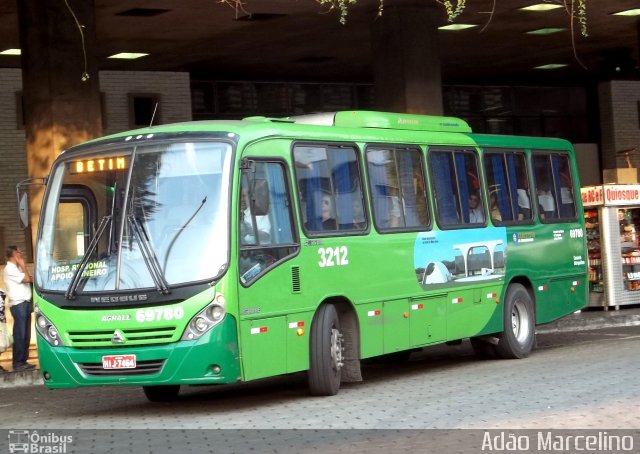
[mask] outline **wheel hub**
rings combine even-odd
[[[513,307],[511,320],[512,324],[512,331],[517,341],[522,344],[525,342],[529,335],[530,324],[528,319],[529,315],[525,308],[523,302],[517,301]]]
[[[343,343],[343,336],[338,329],[333,328],[331,334],[331,355],[333,367],[336,371],[341,369],[344,364],[343,359],[344,361],[343,350],[344,350]]]

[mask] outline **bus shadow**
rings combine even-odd
[[[137,415],[142,417],[150,412],[156,417],[186,412],[192,415],[211,415],[254,410],[258,408],[263,409],[277,406],[280,411],[289,406],[296,406],[311,399],[338,399],[340,395],[332,397],[313,397],[308,392],[306,371],[292,374],[256,380],[250,382],[220,385],[184,386],[176,400],[168,402],[148,402],[140,387],[130,387],[126,393],[128,397],[123,400],[113,400],[107,397],[103,399],[104,405],[99,405],[93,410],[96,415],[108,415],[112,417]],[[368,386],[372,387],[436,373],[445,373],[466,367],[481,361],[475,356],[468,342],[464,342],[459,345],[441,345],[427,348],[412,353],[409,359],[403,362],[394,361],[392,357],[362,361],[363,382],[342,384],[340,393],[350,393]],[[105,387],[100,390],[100,394],[111,393],[121,395],[115,388]]]

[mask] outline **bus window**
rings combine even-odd
[[[576,211],[573,187],[574,187],[568,159],[567,155],[554,155],[552,158],[552,165],[554,172],[557,191],[560,195],[559,197],[560,205],[560,217],[564,219],[575,219],[576,215]]]
[[[489,191],[489,211],[492,222],[498,225],[502,223],[528,221],[531,216],[530,203],[526,173],[526,163],[524,154],[516,152],[497,152],[487,151],[484,156],[486,179]]]
[[[313,236],[328,233],[359,233],[366,229],[367,225],[364,208],[364,204],[359,167],[355,149],[350,147],[323,145],[295,145],[294,150],[295,169],[302,222],[305,231]]]
[[[423,228],[429,225],[421,151],[414,149],[380,147],[376,146],[367,148],[366,156],[375,223],[378,230]]]
[[[274,162],[256,162],[252,169],[243,171],[241,178],[239,201],[239,223],[240,261],[239,265],[240,279],[243,284],[249,284],[281,260],[297,252],[297,245],[292,224],[291,203],[289,192],[287,188],[284,169],[282,164]]]
[[[557,222],[553,220],[560,218],[565,219],[575,219],[576,215],[575,201],[573,193],[573,184],[567,156],[562,154],[542,154],[540,153],[533,156],[534,171],[538,206],[540,217],[543,222]]]
[[[438,224],[445,228],[467,224],[485,224],[485,214],[480,185],[476,156],[472,151],[445,151],[437,150],[430,153],[430,166],[433,188],[435,196]]]
[[[62,189],[58,216],[56,218],[56,234],[62,239],[54,246],[53,255],[57,260],[73,260],[84,255],[91,232],[91,225],[95,223],[96,211],[96,200],[89,188],[79,185],[67,185]]]

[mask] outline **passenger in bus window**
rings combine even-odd
[[[485,217],[482,205],[480,202],[480,198],[478,194],[474,192],[470,194],[469,199],[469,223],[485,223]]]
[[[337,225],[335,213],[335,209],[332,198],[329,194],[323,194],[321,201],[321,214],[322,230],[337,230]]]
[[[394,195],[390,197],[389,216],[388,227],[393,228],[397,227],[401,227],[401,209],[400,198]]]
[[[555,217],[555,210],[556,210],[554,197],[552,191],[550,190],[550,186],[547,182],[543,181],[540,185],[537,191],[538,197],[538,202],[540,209],[540,216],[542,219]]]
[[[248,192],[243,187],[242,191],[241,202],[241,223],[240,227],[241,239],[242,244],[256,244],[256,235],[254,230]],[[271,224],[268,215],[255,216],[258,233],[258,238],[261,244],[269,243],[271,235]]]
[[[502,217],[498,204],[497,199],[497,195],[495,191],[490,192],[490,214],[492,221],[502,222]]]
[[[518,220],[525,220],[531,218],[531,207],[530,200],[527,189],[517,188],[518,212]]]
[[[571,176],[568,167],[567,159],[560,159],[560,201],[561,201],[560,208],[560,212],[561,216],[566,218],[575,216],[575,210],[573,196]]]
[[[353,216],[353,225],[352,223],[353,229],[359,230],[366,228],[366,223],[364,209],[363,204],[361,199],[354,199],[352,212]]]

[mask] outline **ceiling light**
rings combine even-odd
[[[110,56],[106,58],[119,59],[128,59],[130,60],[140,58],[149,55],[148,53],[133,53],[121,52],[123,53],[118,53]]]
[[[5,50],[0,52],[0,55],[9,55],[16,56],[21,55],[21,49],[17,49],[11,48],[13,49],[7,49]]]
[[[547,70],[549,70],[561,68],[568,66],[568,64],[545,64],[547,65],[542,65],[534,67],[534,69]]]
[[[520,10],[525,11],[547,11],[559,8],[562,8],[562,5],[545,3],[538,3],[540,4],[536,4],[525,7],[519,8]]]
[[[640,16],[640,8],[636,8],[638,9],[633,9],[612,13],[612,15],[627,16]]]
[[[535,35],[547,35],[556,33],[561,32],[567,30],[564,28],[540,28],[542,29],[533,30],[526,32],[526,34]]]
[[[437,27],[441,30],[458,31],[470,28],[477,27],[477,25],[473,24],[449,24],[449,25]]]

